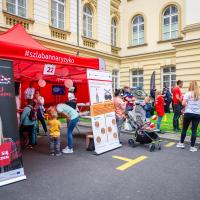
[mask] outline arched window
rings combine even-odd
[[[144,44],[144,20],[143,16],[139,15],[138,15],[134,17],[132,21],[132,44],[133,46],[137,45]]]
[[[64,26],[65,19],[64,21],[65,15],[65,0],[51,0],[51,18],[52,26],[56,27],[57,28],[62,29],[66,28]]]
[[[164,40],[173,39],[178,37],[178,21],[179,19],[178,14],[178,10],[176,6],[174,5],[170,5],[164,10],[162,18],[163,23],[162,31],[163,29],[162,35],[162,39]]]
[[[112,46],[116,46],[117,44],[117,23],[115,19],[112,19],[111,24],[111,44]]]
[[[92,38],[92,21],[93,19],[92,12],[89,6],[87,5],[85,5],[83,9],[83,34],[85,37]]]

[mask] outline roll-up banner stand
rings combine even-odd
[[[91,115],[92,125],[94,140],[95,148],[95,152],[96,154],[100,154],[117,148],[121,147],[119,140],[116,121],[115,110],[114,105],[112,99],[113,99],[112,88],[112,76],[110,72],[95,70],[88,69],[87,72],[88,85],[89,85],[90,100],[91,106],[90,105]]]
[[[0,186],[1,186],[23,180],[27,178],[24,174],[24,170],[22,160],[22,155],[20,146],[20,142],[18,126],[17,122],[16,107],[14,84],[13,66],[13,62],[8,60],[0,60]]]

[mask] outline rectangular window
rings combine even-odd
[[[6,3],[7,12],[8,12],[15,15],[22,17],[24,17],[25,19],[26,15],[27,4],[26,0],[7,0]]]
[[[143,74],[143,70],[136,70],[132,71],[132,87],[134,88],[138,88],[143,89],[143,80],[144,82]]]
[[[119,71],[113,70],[112,73],[112,80],[113,90],[118,89],[119,89]]]
[[[64,29],[64,23],[65,19],[64,21],[65,15],[65,1],[63,0],[52,0],[51,3],[51,20],[52,26],[53,26],[60,29]]]
[[[171,90],[176,84],[176,67],[174,66],[170,66],[168,67],[164,67],[162,71],[163,73],[163,78],[162,76],[163,81],[162,83],[163,85],[162,84],[163,88],[165,84],[170,90],[171,92]]]

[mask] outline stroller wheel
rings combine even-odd
[[[130,146],[134,146],[134,142],[135,143],[133,139],[129,139],[128,142],[128,143]]]
[[[155,144],[150,144],[149,147],[149,151],[152,152],[155,150]]]
[[[161,150],[162,148],[160,143],[158,143],[158,150]]]

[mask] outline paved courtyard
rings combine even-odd
[[[112,199],[119,200],[123,199],[150,200],[200,200],[199,188],[200,182],[200,158],[200,151],[193,153],[189,152],[188,148],[183,150],[175,148],[175,143],[168,141],[163,141],[163,147],[161,151],[149,152],[148,147],[138,145],[135,149],[127,145],[127,140],[130,136],[122,135],[123,147],[98,156],[91,153],[85,150],[85,134],[74,136],[74,149],[75,151],[73,155],[63,155],[60,157],[53,157],[49,155],[48,142],[48,137],[39,137],[38,146],[31,150],[24,151],[24,161],[25,173],[27,176],[27,180],[6,186],[0,188],[0,195],[2,200],[60,200],[64,199],[77,200],[103,200]],[[139,161],[122,171],[118,170],[120,166],[124,165],[128,159],[139,159]],[[63,148],[66,142],[64,134],[62,145]]]

